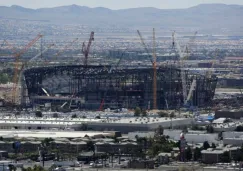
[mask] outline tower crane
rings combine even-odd
[[[125,53],[125,52],[124,50],[121,54],[121,55],[116,65],[112,66],[111,67],[109,71],[108,69],[108,73],[111,73],[114,69],[115,67],[117,69]],[[103,107],[105,103],[105,98],[107,93],[107,89],[104,94],[104,97],[101,102],[99,109],[99,111],[102,111]]]
[[[145,49],[147,54],[150,56],[150,60],[152,64],[153,68],[153,109],[157,109],[157,59],[155,47],[156,46],[155,37],[155,30],[153,27],[153,55],[151,56],[146,45],[141,33],[140,32],[138,29],[137,32],[140,38],[141,42]]]
[[[16,97],[17,87],[19,75],[19,67],[20,69],[24,66],[21,65],[20,67],[19,59],[21,55],[22,55],[33,45],[42,37],[44,36],[40,34],[38,35],[36,36],[38,37],[36,37],[31,41],[18,53],[14,55],[15,59],[14,68],[13,86],[12,95],[12,103],[16,103]]]
[[[215,54],[214,59],[211,63],[211,66],[210,71],[209,69],[206,73],[206,77],[208,78],[211,78],[213,74],[215,60],[217,59],[219,53],[219,49],[218,48],[215,50]]]
[[[2,48],[5,44],[8,45],[6,46],[10,48],[12,53],[14,54],[17,53],[17,49],[14,47],[12,46],[14,45],[12,45],[6,40],[5,39],[1,45]],[[10,57],[12,56],[4,55]]]
[[[187,44],[183,49],[183,51],[182,52],[181,47],[178,40],[177,39],[175,31],[172,33],[173,39],[173,43],[176,47],[178,51],[180,59],[179,60],[179,66],[181,69],[181,77],[182,85],[183,101],[185,106],[191,98],[193,90],[194,90],[196,86],[196,82],[195,78],[192,82],[192,85],[190,87],[188,95],[187,93],[187,86],[186,77],[184,69],[184,61],[186,57],[186,51],[190,52],[189,51],[189,45],[194,42],[197,34],[197,32],[194,33],[194,34]]]
[[[33,62],[37,60],[37,58],[41,56],[43,53],[47,52],[50,48],[54,46],[56,44],[50,44],[49,46],[45,48],[45,49],[35,56],[29,60],[29,62]]]
[[[58,56],[62,53],[69,47],[73,45],[73,44],[79,40],[78,38],[75,38],[71,43],[66,45],[64,48],[57,52],[54,56],[54,57],[56,60]]]
[[[86,46],[84,41],[82,47],[82,52],[85,58],[84,61],[84,65],[87,66],[88,61],[88,57],[90,49],[92,42],[93,40],[94,42],[94,32],[92,31],[90,35],[90,37],[87,47]]]

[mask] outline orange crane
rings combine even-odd
[[[94,32],[92,31],[90,35],[89,44],[88,42],[87,48],[84,41],[82,47],[82,52],[85,58],[84,61],[84,65],[87,66],[88,62],[88,57],[90,49],[92,42],[93,40],[94,42]]]
[[[142,35],[138,29],[137,32],[140,38],[141,42],[143,45],[145,49],[147,54],[150,56],[150,60],[152,64],[153,68],[153,108],[154,110],[157,109],[157,61],[156,50],[155,46],[156,48],[155,34],[155,30],[153,27],[153,52],[152,57],[150,54],[143,38]]]
[[[22,55],[32,46],[42,37],[44,36],[40,34],[38,35],[36,36],[38,37],[36,37],[30,42],[18,53],[13,56],[15,57],[14,70],[13,84],[12,97],[12,103],[15,104],[16,102],[17,87],[19,76],[19,71],[22,67],[23,66],[19,61],[20,56]]]

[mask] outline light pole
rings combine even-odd
[[[119,166],[121,163],[121,149],[119,147]]]

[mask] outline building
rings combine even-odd
[[[206,141],[208,141],[210,143],[217,143],[218,141],[218,134],[209,134],[205,132],[201,131],[190,131],[184,134],[185,138],[187,141],[187,142],[191,144],[202,143]],[[181,130],[169,130],[165,129],[164,131],[164,135],[166,135],[170,137],[170,139],[177,141],[180,139]]]
[[[100,107],[104,109],[108,108],[115,109],[127,108],[132,109],[139,107],[143,109],[152,109],[153,105],[153,73],[153,67],[141,67],[117,68],[113,71],[111,66],[91,66],[69,65],[63,66],[55,66],[31,68],[25,70],[22,82],[23,91],[22,94],[22,104],[25,106],[29,98],[32,105],[44,105],[49,102],[53,105],[61,105],[68,102],[72,102],[72,107],[76,106],[76,108],[98,110]],[[171,65],[173,66],[159,66],[157,69],[157,96],[156,101],[158,109],[165,109],[169,106],[170,109],[174,109],[180,107],[177,105],[183,106],[184,102],[182,87],[182,72],[185,77],[186,88],[188,92],[193,81],[196,80],[196,87],[192,94],[192,100],[193,106],[202,107],[212,103],[212,101],[217,82],[217,77],[214,76],[209,79],[202,74],[195,74],[185,70],[178,69],[177,66]]]
[[[203,150],[201,151],[202,157],[202,162],[206,164],[208,164],[219,163],[221,160],[221,156],[223,155],[224,151],[222,150],[213,150],[209,149],[207,150]]]
[[[140,145],[134,142],[126,142],[118,143],[108,142],[99,142],[95,143],[95,148],[97,152],[111,153],[114,154],[131,154],[136,153],[136,152],[141,150],[143,148]]]
[[[145,168],[150,169],[154,169],[154,161],[152,160],[130,160],[128,164],[128,168],[135,169],[147,169]]]
[[[243,110],[241,109],[239,110],[217,110],[215,113],[215,117],[216,119],[221,118],[228,118],[235,119],[239,119],[243,118]]]
[[[114,136],[117,135],[117,131],[124,133],[132,132],[137,131],[154,131],[160,124],[164,128],[171,128],[169,127],[177,128],[181,128],[192,124],[193,120],[192,118],[175,118],[171,119],[167,118],[160,118],[152,117],[154,118],[143,117],[135,118],[137,117],[123,118],[103,118],[99,119],[87,118],[49,118],[25,117],[12,117],[4,116],[0,121],[0,129],[4,129],[27,130],[34,130],[64,130],[71,129],[77,131],[82,130],[83,126],[87,127],[88,130],[91,129],[95,131],[99,131],[101,132],[81,132],[79,133],[71,132],[66,135],[61,133],[57,131],[53,136],[84,136],[88,133],[89,136],[93,136],[97,134],[101,134],[109,136],[110,135]],[[39,134],[31,134],[31,136],[45,136],[45,134],[37,135]],[[29,134],[22,135],[20,130],[19,134],[21,137]],[[4,132],[0,131],[0,135]]]

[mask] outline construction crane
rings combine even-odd
[[[87,66],[88,62],[88,57],[90,49],[92,42],[93,40],[94,42],[94,32],[92,31],[90,35],[90,37],[87,47],[86,46],[84,41],[82,47],[82,52],[85,58],[84,59],[84,65]]]
[[[215,54],[213,58],[214,58],[212,62],[211,63],[211,68],[206,72],[206,76],[207,78],[211,78],[213,74],[215,60],[217,59],[219,53],[219,49],[218,48],[215,50]]]
[[[42,37],[44,36],[40,34],[30,42],[18,53],[13,56],[15,57],[14,70],[13,84],[12,97],[12,103],[15,104],[16,102],[17,87],[19,75],[19,67],[20,69],[24,66],[21,64],[19,63],[19,59],[21,55],[22,55],[33,45]],[[21,67],[19,66],[21,65]]]
[[[79,40],[78,38],[75,38],[71,43],[66,45],[64,48],[57,52],[54,56],[54,57],[57,61],[57,57],[62,53],[68,48],[73,45],[73,44]]]
[[[155,30],[153,27],[153,52],[152,57],[150,54],[143,38],[142,35],[138,29],[137,32],[140,38],[141,42],[145,49],[147,54],[150,56],[150,60],[152,64],[153,68],[153,109],[157,109],[157,59],[155,47],[156,46],[155,37]]]
[[[126,50],[122,52],[120,57],[116,65],[112,66],[111,67],[109,71],[108,69],[108,73],[110,73],[115,69],[117,69],[125,53],[125,52],[127,49]],[[104,97],[101,102],[99,109],[99,111],[102,111],[103,109],[104,103],[105,105],[105,100],[107,92],[107,89],[104,94]]]
[[[3,44],[5,44],[9,47],[11,48],[13,53],[17,53],[17,52],[16,48],[11,45],[7,40],[4,40],[1,46],[1,47],[5,45]]]
[[[12,46],[14,45],[12,45],[6,40],[5,39],[1,45],[2,48],[6,43],[7,47],[9,47],[10,48],[12,53],[15,54],[17,53],[17,49],[14,47]],[[6,56],[11,57],[13,56],[9,56],[9,54],[7,55],[3,55]],[[2,54],[1,56],[3,56]]]
[[[46,52],[52,47],[56,45],[54,44],[50,44],[49,46],[45,48],[45,49],[35,56],[28,61],[31,62],[35,62],[39,56],[40,57],[42,55],[44,55],[42,54]]]
[[[192,86],[191,84],[189,92],[187,95],[187,86],[186,77],[184,69],[184,61],[186,58],[186,51],[189,52],[189,45],[194,42],[197,34],[197,32],[195,32],[193,36],[191,38],[187,44],[183,49],[183,51],[182,52],[181,47],[178,40],[177,39],[175,31],[172,33],[173,39],[173,43],[176,47],[178,51],[180,59],[179,60],[179,66],[181,69],[181,77],[182,85],[183,101],[185,106],[191,98],[193,90],[195,89],[196,85],[196,80],[193,80],[192,82]]]

